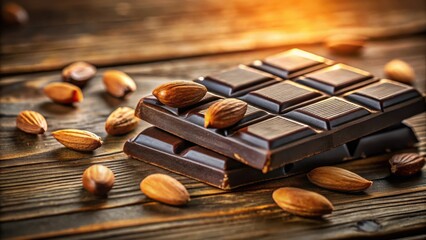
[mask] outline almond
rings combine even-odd
[[[113,96],[118,98],[122,98],[135,91],[137,87],[133,79],[129,77],[126,73],[116,70],[107,70],[103,75],[103,82],[106,88],[107,92]]]
[[[120,135],[125,134],[133,130],[137,127],[140,120],[136,117],[135,116],[135,110],[131,108],[127,107],[120,107],[110,114],[110,115],[107,119],[105,125],[105,129],[108,134],[113,135]]]
[[[83,101],[83,95],[79,87],[69,83],[59,82],[54,82],[56,83],[51,83],[44,87],[44,92],[49,98],[55,102],[63,104],[70,104]]]
[[[75,85],[79,87],[84,87],[90,79],[92,79],[96,74],[96,67],[88,63],[84,62],[74,62],[62,70],[62,77],[65,82],[68,82]]]
[[[14,3],[7,3],[2,6],[2,14],[3,22],[10,25],[23,25],[28,22],[29,18],[28,13],[21,5]]]
[[[397,154],[393,156],[389,159],[389,162],[391,167],[391,171],[394,175],[401,176],[408,176],[413,175],[421,171],[421,170],[425,164],[425,158],[415,153],[404,153],[400,154]]]
[[[397,81],[409,84],[413,83],[415,79],[415,74],[413,69],[409,64],[404,61],[398,59],[394,59],[386,64],[384,68],[384,71],[387,78]]]
[[[274,191],[272,196],[277,205],[281,207],[284,210],[295,215],[307,217],[318,217],[322,216],[326,214],[330,214],[333,210],[333,206],[331,202],[323,196],[317,193],[297,188],[287,187],[283,187],[285,188],[280,188]]]
[[[326,45],[330,50],[331,51],[338,54],[351,55],[355,55],[360,53],[364,47],[366,38],[362,36],[349,34],[337,34],[339,35],[334,35],[329,37],[326,41]]]
[[[78,151],[92,151],[98,148],[102,145],[102,139],[95,134],[88,131],[81,130],[75,129],[65,129],[52,132],[53,137],[66,147]]]
[[[142,192],[150,198],[166,204],[173,205],[177,206],[184,205],[190,200],[189,194],[185,187],[178,181],[172,177],[164,174],[152,174],[143,179],[140,184],[140,188]]]
[[[207,110],[205,114],[205,121],[204,126],[214,128],[225,128],[231,126],[235,124],[243,118],[247,110],[247,103],[237,99],[230,98],[228,99],[221,100],[211,105]]]
[[[83,174],[82,179],[83,187],[88,191],[96,195],[103,196],[107,194],[111,190],[113,186],[115,181],[115,177],[113,172],[107,167],[99,164],[96,164],[86,169]]]
[[[17,128],[27,133],[34,134],[43,134],[47,129],[47,123],[45,119],[40,113],[33,111],[23,111],[21,112],[20,112],[16,119],[16,124]]]
[[[200,101],[204,97],[207,92],[206,87],[200,84],[190,81],[173,81],[161,85],[154,89],[152,93],[159,101],[165,105],[176,108],[180,108],[192,105]]]
[[[366,179],[352,172],[342,168],[336,167],[324,166],[326,167],[319,167],[314,169],[307,174],[308,178],[312,183],[316,185],[327,189],[345,192],[356,192],[363,191],[370,187],[373,182]]]

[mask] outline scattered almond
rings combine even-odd
[[[118,98],[122,98],[135,91],[137,87],[133,79],[131,78],[125,73],[121,71],[115,70],[107,70],[103,75],[103,82],[106,88],[107,92],[111,94],[113,96]]]
[[[192,105],[200,101],[204,97],[207,92],[206,87],[200,84],[190,81],[173,81],[161,85],[154,89],[152,93],[159,101],[165,105],[176,108],[180,108]]]
[[[307,174],[308,178],[312,183],[316,185],[327,189],[345,192],[356,192],[363,191],[370,187],[373,182],[366,179],[352,172],[342,168],[336,167],[324,166],[326,167],[319,167],[314,169]]]
[[[22,6],[16,3],[7,3],[2,6],[2,18],[4,23],[11,25],[22,25],[28,22],[29,18],[28,13]]]
[[[326,46],[333,52],[338,54],[351,55],[355,55],[360,53],[364,47],[365,45],[366,38],[362,36],[349,34],[338,34],[330,37],[326,40]]]
[[[384,71],[387,78],[397,81],[409,84],[413,83],[415,79],[415,74],[413,69],[409,64],[404,61],[398,59],[394,59],[386,64],[384,68]]]
[[[107,167],[99,164],[96,164],[86,169],[83,174],[82,179],[83,187],[88,191],[96,195],[104,196],[111,190],[113,186],[115,181],[115,177],[113,172]]]
[[[47,129],[47,123],[45,119],[40,113],[33,111],[27,111],[29,110],[20,112],[16,119],[16,124],[17,128],[27,133],[34,134],[43,134]]]
[[[44,92],[49,98],[55,102],[63,104],[70,104],[83,101],[83,95],[79,87],[69,83],[59,82],[54,82],[56,83],[51,83],[44,87]]]
[[[65,82],[68,82],[75,85],[79,87],[84,87],[90,79],[92,79],[96,74],[96,67],[88,63],[84,62],[75,62],[65,67],[62,71],[62,77]]]
[[[247,110],[247,103],[237,99],[230,98],[228,99],[221,100],[211,105],[207,110],[205,114],[205,121],[204,126],[214,128],[220,128],[218,129],[225,128],[231,126],[235,124],[243,118]]]
[[[413,175],[421,171],[421,170],[425,164],[425,158],[422,156],[415,153],[403,153],[401,154],[397,154],[391,157],[389,160],[391,171],[394,175],[401,176],[408,176]]]
[[[52,132],[53,137],[66,147],[78,151],[92,151],[100,147],[103,143],[101,138],[95,134],[88,131],[75,129],[65,129]]]
[[[164,174],[153,174],[146,177],[140,184],[140,188],[142,192],[150,198],[166,204],[173,205],[177,206],[184,205],[190,200],[189,194],[185,187],[178,181],[172,177]]]
[[[107,119],[105,125],[105,129],[108,134],[113,135],[120,135],[125,134],[133,130],[137,127],[140,120],[136,117],[135,116],[135,110],[131,108],[127,107],[120,107],[110,114],[110,115]]]
[[[272,196],[277,205],[286,211],[293,214],[306,217],[319,217],[324,215],[329,214],[333,211],[333,205],[328,199],[321,195],[317,193],[297,188],[288,187],[284,187],[278,189],[274,191]]]

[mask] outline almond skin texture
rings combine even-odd
[[[133,130],[138,126],[140,120],[136,117],[135,116],[135,110],[131,108],[127,107],[120,107],[110,114],[110,115],[106,121],[105,125],[105,129],[108,134],[113,135],[122,135],[132,131]]]
[[[314,169],[307,174],[308,178],[312,183],[316,185],[327,189],[339,191],[344,192],[358,192],[363,191],[370,187],[373,182],[366,179],[352,172],[342,168],[326,166],[324,167],[319,167]]]
[[[83,186],[87,191],[99,196],[105,196],[111,190],[113,186],[115,181],[115,177],[113,172],[107,167],[99,164],[96,164],[86,169],[83,174],[82,179]]]
[[[119,98],[123,98],[127,96],[129,94],[135,91],[136,91],[136,85],[133,79],[129,77],[126,73],[116,70],[107,70],[103,75],[103,82],[105,86],[108,93],[115,97]]]
[[[175,179],[167,175],[163,174],[152,174],[143,179],[140,184],[140,188],[143,193],[150,198],[163,203],[171,205],[178,206],[184,205],[188,203],[190,199],[189,194],[185,187],[181,183]]]
[[[71,104],[83,101],[83,95],[79,87],[69,83],[59,82],[54,82],[56,83],[51,83],[46,86],[45,85],[44,91],[45,95],[55,102],[63,104]]]
[[[68,82],[75,85],[79,87],[84,87],[90,79],[91,80],[96,74],[96,67],[88,63],[84,62],[75,62],[65,67],[62,71],[62,75],[63,81]]]
[[[34,134],[43,134],[47,129],[47,123],[45,119],[40,113],[33,111],[23,111],[21,112],[20,112],[16,119],[16,124],[17,128],[27,133]]]
[[[102,145],[102,141],[100,137],[95,134],[88,131],[81,130],[75,129],[65,129],[52,132],[53,137],[62,144],[66,147],[77,151],[81,151],[85,152],[88,151],[92,151],[98,148]]]
[[[306,217],[320,217],[324,215],[329,214],[333,211],[333,206],[331,202],[326,198],[318,193],[297,188],[287,187],[283,187],[285,188],[280,188],[274,191],[272,196],[277,205],[281,207],[284,210],[295,215]]]
[[[389,160],[390,165],[392,174],[399,176],[408,176],[413,175],[421,171],[421,170],[425,164],[425,159],[424,157],[414,153],[404,153],[402,154],[397,154],[391,157]]]
[[[407,63],[403,61],[398,59],[394,59],[386,64],[384,68],[384,71],[387,78],[397,81],[409,84],[413,83],[415,79],[415,74],[413,68]]]
[[[165,105],[175,108],[180,108],[189,106],[194,104],[200,101],[204,97],[207,92],[206,87],[200,84],[190,81],[173,81],[161,85],[154,89],[152,93],[159,101]]]
[[[237,99],[230,98],[228,99],[221,100],[211,105],[207,110],[205,114],[205,121],[204,125],[207,129],[208,127],[212,128],[219,128],[217,129],[225,128],[231,126],[235,124],[243,118],[247,110],[247,103]]]
[[[331,52],[343,55],[355,55],[360,54],[365,45],[365,42],[366,38],[362,36],[347,34],[337,34],[339,35],[334,35],[329,37],[326,41],[326,45]]]

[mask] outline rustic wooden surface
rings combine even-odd
[[[370,41],[363,55],[355,57],[332,56],[321,44],[278,46],[297,39],[297,27],[289,28],[294,32],[280,38],[260,41],[262,34],[290,23],[276,17],[256,17],[241,20],[240,26],[229,24],[232,14],[238,16],[253,9],[226,11],[215,1],[207,1],[210,11],[198,12],[200,4],[193,0],[191,5],[175,6],[179,1],[156,0],[136,4],[129,10],[123,3],[117,8],[116,1],[71,1],[49,1],[59,12],[47,11],[46,1],[38,1],[29,10],[33,25],[11,30],[1,37],[2,44],[1,69],[3,76],[0,82],[0,155],[0,239],[56,238],[83,239],[96,238],[143,239],[149,238],[168,239],[277,238],[304,239],[355,238],[397,238],[424,239],[426,235],[426,168],[421,174],[401,180],[390,176],[387,165],[388,154],[340,165],[374,181],[374,185],[363,194],[343,194],[318,188],[308,182],[304,174],[242,188],[234,192],[226,192],[127,157],[122,152],[123,142],[149,125],[143,122],[136,131],[121,137],[108,137],[104,130],[104,120],[118,105],[135,107],[139,98],[149,93],[156,85],[169,80],[190,79],[241,63],[247,63],[295,46],[370,71],[377,76],[383,77],[382,66],[392,58],[401,58],[414,66],[417,77],[416,86],[425,93],[426,59],[426,36],[421,34]],[[77,107],[69,107],[52,103],[40,91],[47,83],[60,80],[60,68],[69,61],[86,58],[100,65],[115,65],[99,69],[97,76],[84,90],[85,100]],[[328,197],[337,209],[323,219],[307,219],[289,215],[274,204],[271,196],[274,189],[284,186],[294,186],[316,191]],[[181,208],[167,206],[148,199],[139,191],[139,183],[147,175],[161,172],[175,177],[188,188],[192,199],[188,206]],[[76,128],[89,130],[104,138],[104,145],[92,153],[79,153],[65,148],[53,139],[51,131],[63,128]],[[82,189],[81,178],[84,169],[95,163],[101,163],[111,168],[116,175],[116,183],[108,198],[96,198]],[[395,20],[395,28],[412,25],[407,32],[421,32],[424,13],[417,1],[406,1],[398,8],[393,1],[359,1],[362,10],[375,8],[375,2],[380,2],[386,12],[400,16],[410,9],[419,8],[405,19]],[[125,100],[118,100],[106,94],[101,82],[102,72],[112,68],[125,71],[137,81],[138,91]],[[48,132],[41,136],[32,136],[19,131],[15,126],[16,114],[25,109],[37,110],[46,116],[49,126]],[[421,154],[426,154],[426,113],[410,119],[421,141],[418,145]],[[214,18],[206,17],[202,26],[222,26],[212,29],[192,29],[189,24],[197,20],[199,15],[223,14],[223,22],[214,22]],[[382,26],[389,18],[383,22],[370,21],[368,29],[381,29],[382,37],[396,34]],[[147,17],[144,28],[151,28],[151,33],[137,32],[137,19]],[[331,6],[324,7],[319,2],[306,9],[325,11]],[[154,31],[157,24],[169,23],[162,33]],[[348,9],[354,1],[344,1],[342,5],[333,6],[337,8]],[[305,42],[317,42],[324,32],[315,37],[311,36]],[[275,8],[266,4],[261,12],[271,11]],[[190,12],[191,19],[174,18]],[[167,60],[148,63],[141,62],[162,58]],[[125,62],[139,62],[139,64],[117,66]],[[199,30],[208,35],[197,39]],[[166,41],[177,45],[173,51]],[[262,49],[242,52],[231,52],[256,48]],[[169,11],[161,17],[155,15],[162,11]],[[126,40],[119,38],[122,33],[128,34]],[[215,31],[223,33],[213,40]],[[377,20],[377,14],[384,16],[377,11],[371,18]],[[177,28],[175,35],[170,35],[172,28]],[[90,3],[103,8],[90,8]],[[283,7],[277,7],[286,13],[290,13]],[[242,44],[242,39],[254,42]],[[184,56],[194,56],[180,59],[171,59]],[[139,9],[144,9],[143,14],[138,14]],[[119,28],[124,23],[129,28]],[[256,16],[260,12],[248,12]],[[92,10],[97,14],[86,14]],[[31,4],[29,0],[20,2]],[[217,1],[229,6],[225,1]],[[55,71],[40,72],[50,69]]]
[[[115,1],[93,0],[52,1],[15,0],[28,9],[30,20],[28,24],[20,28],[3,29],[1,41],[2,62],[0,72],[7,74],[57,69],[73,61],[84,59],[100,66],[104,66],[209,54],[273,47],[294,43],[309,43],[318,42],[330,34],[346,32],[357,33],[376,38],[403,35],[426,30],[426,2],[422,0],[384,0],[380,1],[362,0],[262,0],[233,0],[227,1],[205,0],[187,0]]]

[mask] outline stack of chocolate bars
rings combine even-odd
[[[233,189],[240,186],[308,171],[317,166],[330,165],[345,161],[410,147],[417,141],[411,129],[402,123],[404,119],[425,111],[425,98],[411,86],[388,80],[380,79],[365,71],[343,64],[297,49],[293,49],[288,51],[256,61],[249,65],[242,65],[194,80],[205,86],[209,91],[201,101],[189,107],[181,108],[173,108],[162,104],[152,95],[141,99],[136,110],[136,116],[155,126],[144,130],[136,137],[126,142],[124,152],[129,156],[209,184],[224,189]],[[204,128],[204,114],[209,106],[221,99],[233,97],[249,103],[245,117],[236,124],[226,129]]]

